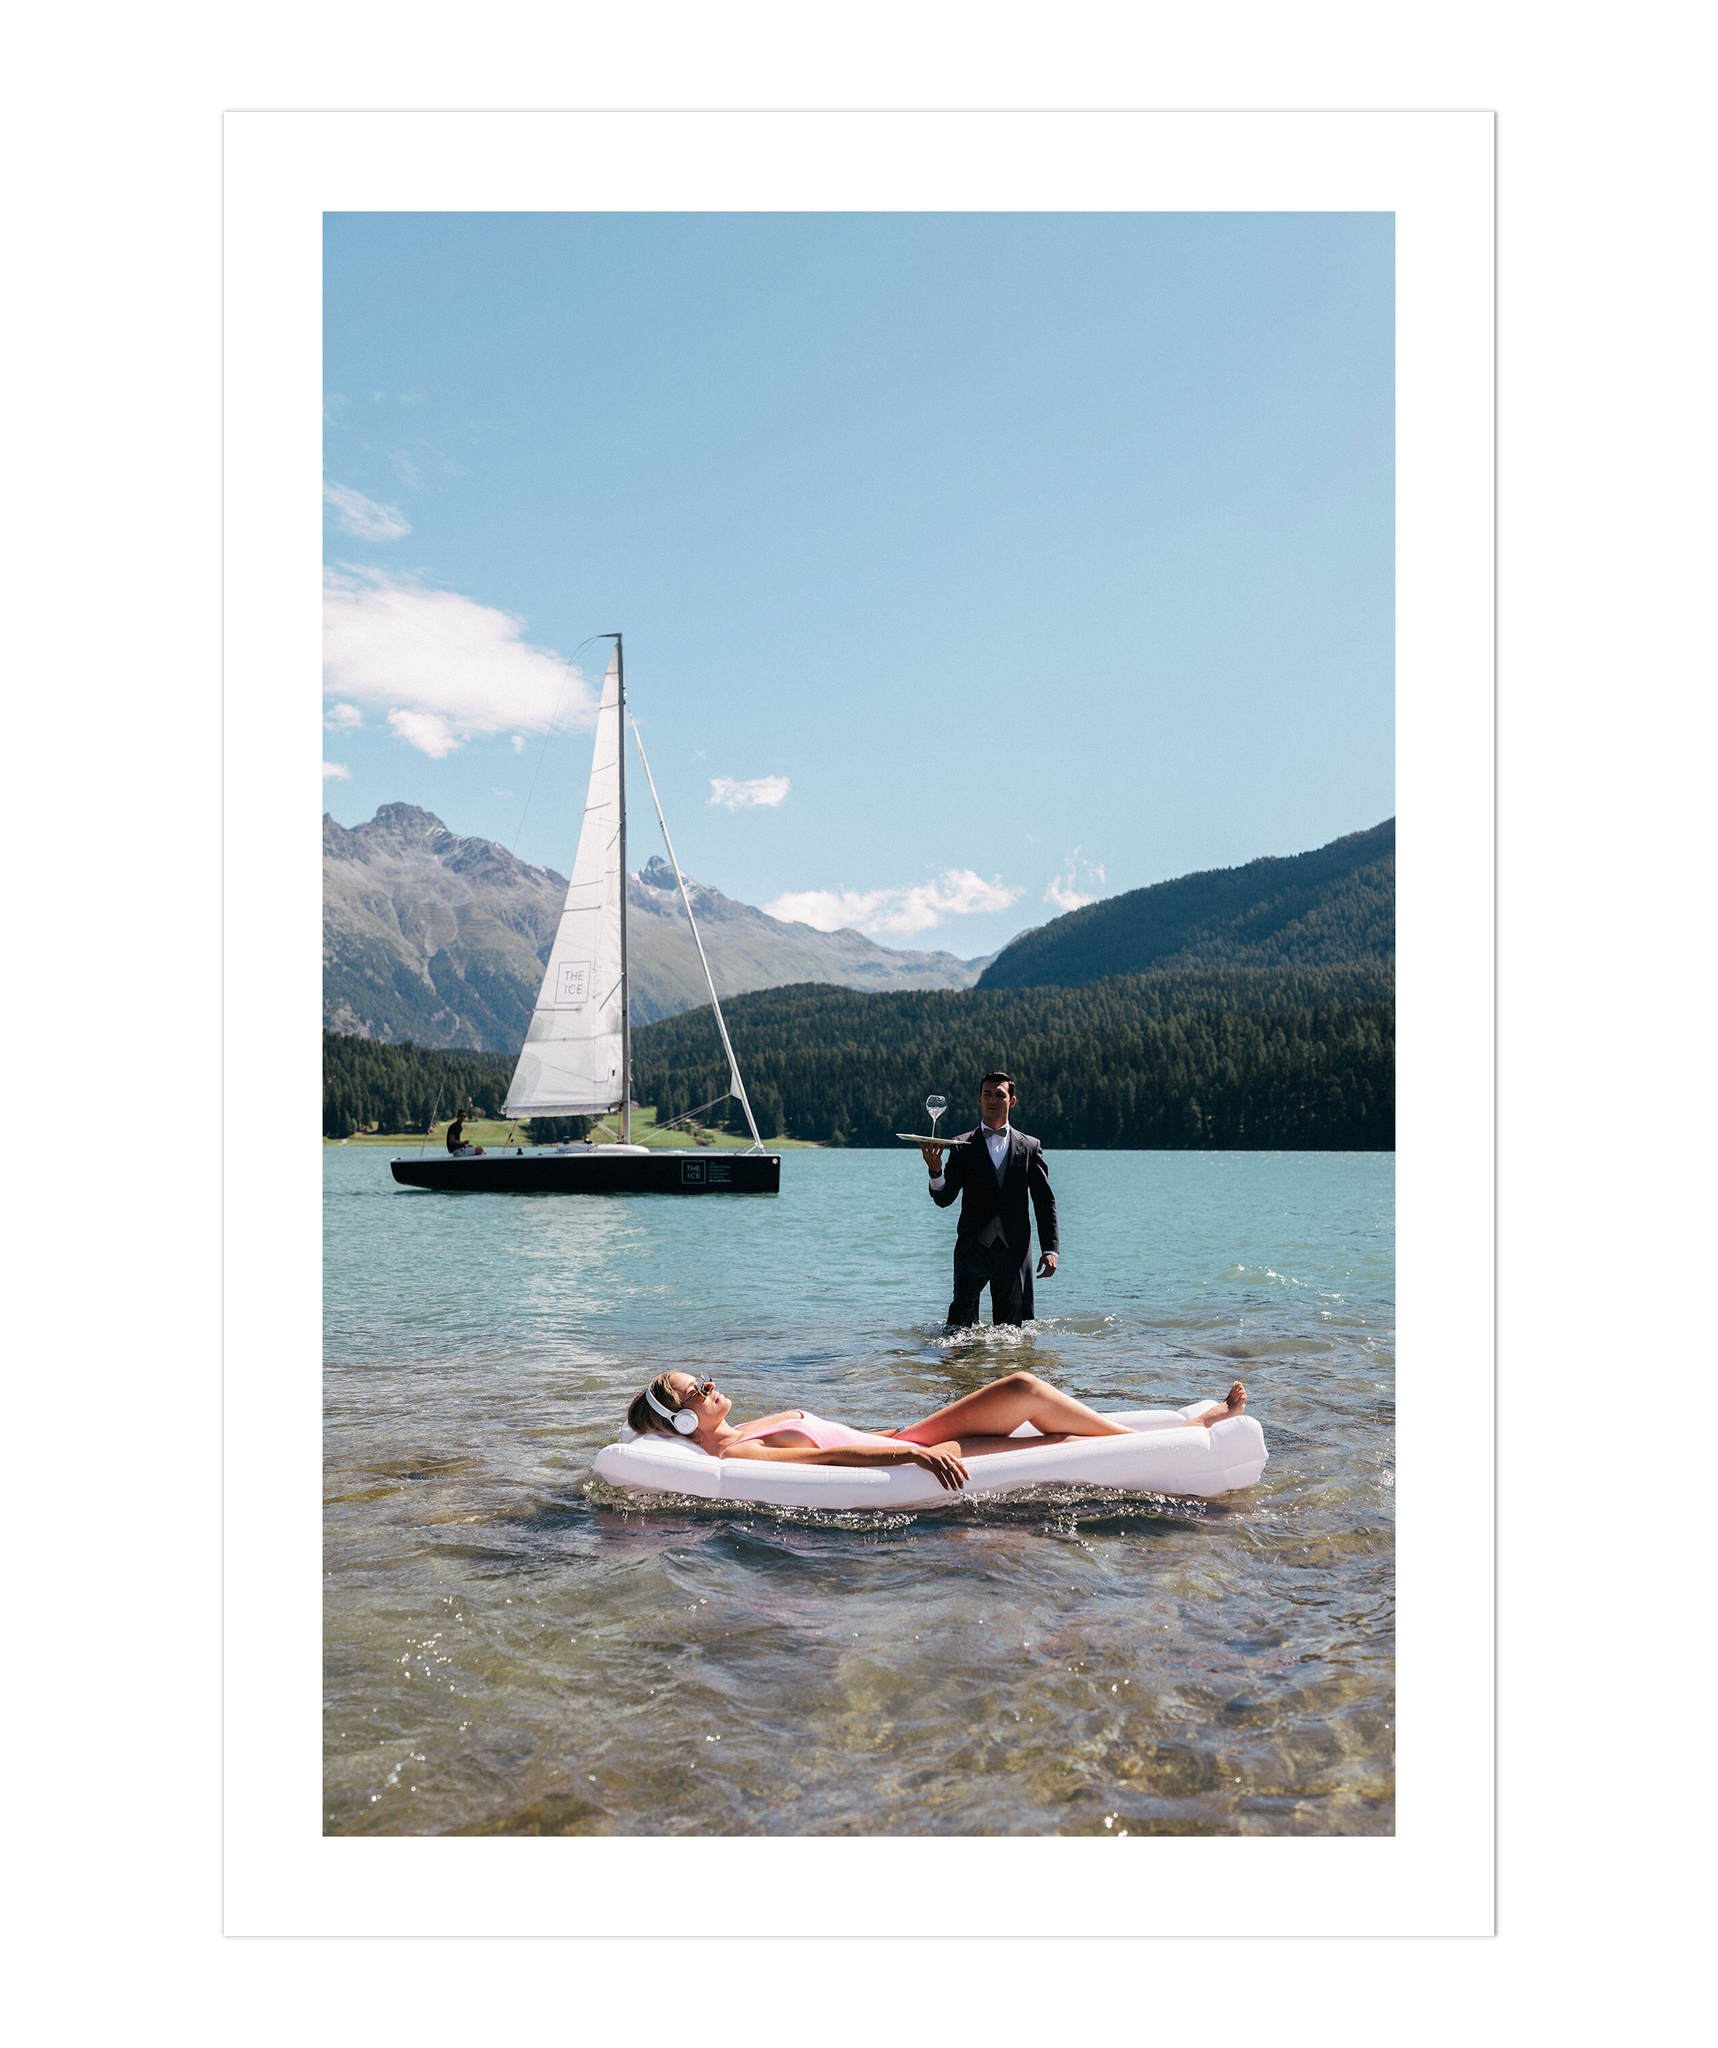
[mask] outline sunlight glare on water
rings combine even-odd
[[[1393,1829],[1394,1157],[1369,1154],[1071,1153],[1052,1156],[1064,1260],[1024,1331],[946,1332],[953,1219],[928,1203],[916,1152],[787,1152],[779,1198],[449,1198],[396,1188],[381,1148],[325,1149],[325,1830],[337,1834],[1389,1834]],[[882,1517],[670,1501],[608,1489],[591,1470],[641,1384],[664,1366],[711,1372],[743,1418],[798,1404],[861,1426],[903,1424],[1009,1370],[1028,1369],[1098,1407],[1176,1406],[1244,1379],[1272,1455],[1259,1486],[1209,1503],[1072,1488]]]

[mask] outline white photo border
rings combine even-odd
[[[724,1936],[1486,1935],[1494,1931],[1493,117],[1490,113],[232,113],[225,119],[225,1928],[230,1935],[642,1936],[668,1896],[697,1898],[701,1932]],[[327,1839],[322,1833],[320,1153],[286,1142],[260,1173],[245,1105],[255,1075],[270,1075],[283,1130],[319,1127],[320,842],[307,790],[320,788],[321,266],[324,211],[1383,211],[1395,214],[1397,287],[1398,1283],[1398,1831],[1390,1838],[1138,1838],[1119,1883],[1114,1845],[1080,1839]]]

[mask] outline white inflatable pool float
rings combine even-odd
[[[945,1490],[931,1474],[912,1464],[863,1468],[715,1458],[685,1438],[623,1431],[623,1440],[601,1449],[594,1463],[599,1477],[618,1487],[788,1507],[893,1510],[1050,1484],[1094,1484],[1130,1490],[1209,1498],[1254,1485],[1269,1458],[1260,1424],[1246,1413],[1205,1428],[1175,1427],[1220,1404],[1203,1400],[1179,1411],[1106,1411],[1106,1417],[1130,1430],[1128,1436],[1085,1438],[967,1459],[969,1482],[960,1495]],[[1027,1439],[1039,1433],[1025,1423],[1013,1435]]]

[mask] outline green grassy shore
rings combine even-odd
[[[743,1150],[750,1146],[751,1138],[724,1132],[700,1131],[697,1140],[683,1125],[664,1132],[656,1129],[657,1112],[654,1107],[635,1108],[632,1121],[634,1142],[656,1149],[690,1148]],[[422,1146],[427,1150],[445,1150],[447,1121],[442,1119],[427,1139],[422,1131],[385,1133],[364,1131],[344,1140],[324,1138],[324,1145],[383,1146],[395,1151]],[[502,1120],[468,1119],[464,1133],[465,1141],[489,1149],[500,1149],[508,1143],[509,1133],[517,1133],[512,1141],[530,1146],[529,1129]],[[820,1149],[814,1142],[783,1137],[765,1140],[766,1150]],[[599,1131],[595,1135],[599,1144],[612,1141]],[[618,1115],[607,1120],[618,1130]]]

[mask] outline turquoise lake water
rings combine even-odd
[[[779,1198],[444,1197],[395,1187],[383,1148],[325,1148],[325,1828],[329,1833],[972,1834],[1387,1834],[1394,1829],[1394,1156],[1373,1154],[1069,1153],[1051,1155],[1064,1257],[1024,1331],[945,1332],[954,1218],[930,1204],[916,1152],[788,1151]],[[1097,1407],[1176,1406],[1244,1379],[1272,1456],[1258,1487],[1208,1503],[1071,1488],[880,1518],[717,1505],[667,1506],[607,1488],[591,1470],[637,1388],[665,1365],[712,1372],[735,1401],[734,1420],[797,1404],[861,1426],[906,1423],[1005,1371],[1028,1368]]]

